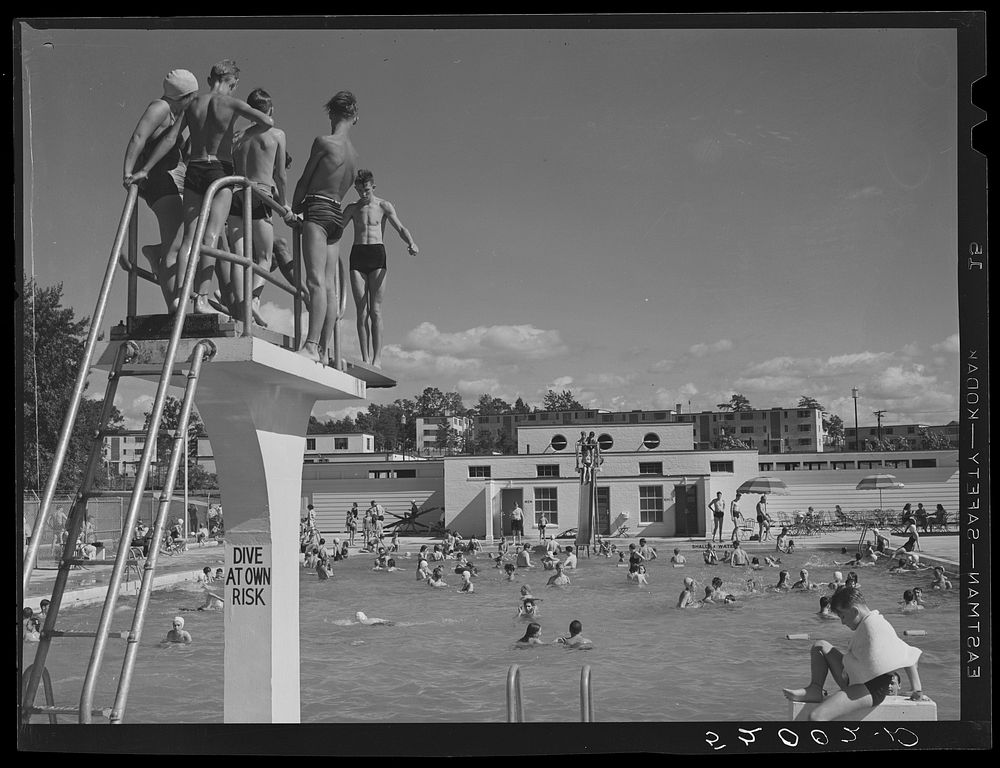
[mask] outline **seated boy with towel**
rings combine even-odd
[[[826,641],[818,641],[810,648],[811,680],[806,689],[783,689],[785,697],[792,701],[811,702],[820,704],[809,714],[810,720],[819,721],[834,720],[854,711],[878,706],[894,689],[893,673],[900,668],[905,669],[913,691],[909,699],[916,701],[929,700],[922,693],[917,664],[921,650],[908,645],[899,638],[891,625],[878,611],[869,609],[860,590],[855,587],[841,587],[831,597],[830,608],[845,625],[854,632],[845,654]],[[826,697],[823,687],[828,671],[842,690]]]

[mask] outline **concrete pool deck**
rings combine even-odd
[[[214,541],[203,545],[189,543],[187,550],[172,556],[160,555],[154,578],[154,590],[188,581],[194,581],[206,566],[216,569],[224,566],[225,550]],[[72,570],[63,601],[63,608],[104,602],[112,565],[95,565]],[[943,565],[951,574],[959,571],[959,535],[921,536],[919,553],[924,562]],[[859,531],[837,531],[795,538],[797,551],[841,549],[846,546],[850,554],[857,550]],[[708,539],[683,537],[647,537],[648,544],[657,548],[660,558],[666,561],[675,547],[687,556],[700,551]],[[37,611],[41,600],[50,598],[56,574],[54,569],[35,569],[23,605]],[[433,546],[443,540],[435,537],[405,537],[400,540],[400,553],[416,553],[422,545]],[[764,542],[744,541],[740,544],[750,553],[773,552],[775,547],[773,538]],[[121,595],[135,594],[137,580],[123,582]],[[608,539],[620,547],[637,542],[639,537]],[[367,556],[355,547],[350,549],[351,556]],[[556,539],[563,546],[572,544],[572,539]],[[903,542],[902,537],[894,537],[892,543],[897,546]],[[533,546],[541,542],[536,538],[528,540]],[[487,543],[488,550],[496,547]]]

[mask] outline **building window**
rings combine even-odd
[[[663,521],[663,486],[639,486],[639,499],[640,523],[654,523]]]
[[[806,424],[802,424],[798,425],[798,431],[803,432],[808,432],[812,429],[812,425]]]
[[[348,450],[348,438],[344,437],[334,437],[334,450]]]
[[[395,471],[395,478],[416,478],[416,469],[399,469]]]
[[[527,420],[530,421],[535,421],[538,419],[537,418],[536,414],[532,413],[527,415]]]
[[[602,414],[601,419],[601,423],[610,423],[614,421],[614,414]]]
[[[811,411],[807,410],[798,410],[797,414],[799,418],[807,418],[811,416]]]
[[[741,426],[740,430],[741,434],[750,434],[754,433],[754,426]]]
[[[725,415],[724,420],[729,421],[735,420],[735,414],[729,413]],[[741,417],[742,419],[742,414]]]
[[[894,428],[890,427],[885,427],[884,430],[885,434],[894,434]]]
[[[560,475],[559,469],[560,469],[558,464],[554,465],[536,465],[537,477],[559,477]]]
[[[798,445],[811,445],[812,441],[811,438],[800,438],[796,441]]]
[[[730,461],[715,461],[710,463],[710,472],[719,472],[734,473],[734,462]]]
[[[656,448],[660,445],[660,439],[658,435],[654,433],[647,433],[643,439],[643,445],[648,449],[652,450]]]
[[[369,479],[388,479],[392,477],[392,470],[369,470],[368,475]]]
[[[663,473],[662,462],[639,462],[639,475],[655,475],[662,476]]]
[[[759,471],[764,472],[773,471],[773,463],[769,462],[759,463]]]
[[[491,478],[491,465],[470,465],[468,468],[468,476],[471,478]]]
[[[656,412],[652,415],[654,419],[662,419],[666,418],[666,413],[664,412]]]
[[[937,466],[937,460],[933,458],[928,459],[913,459],[911,465],[912,468],[933,468]]]
[[[307,438],[306,443],[306,450],[316,450],[316,440],[313,438]]]
[[[807,470],[819,470],[826,469],[828,463],[824,462],[804,462],[804,468]]]
[[[909,460],[905,459],[899,459],[891,460],[887,459],[885,462],[885,466],[888,467],[890,466],[894,468],[909,468],[910,464]]]
[[[605,433],[598,437],[598,444],[601,451],[605,451],[609,450],[613,447],[614,443],[613,438],[609,435]]]
[[[566,448],[568,443],[566,437],[560,434],[557,434],[552,437],[550,445],[554,451],[561,451]]]
[[[871,469],[878,468],[882,466],[882,461],[864,461],[858,460],[858,469]]]
[[[747,420],[754,420],[754,413],[749,411],[740,413],[740,420],[746,421]]]
[[[534,504],[535,524],[537,526],[541,519],[543,513],[546,519],[549,524],[558,525],[558,517],[557,488],[540,487],[534,489]]]
[[[912,426],[908,426],[910,427],[907,427],[907,434],[915,434],[916,432],[916,428]]]

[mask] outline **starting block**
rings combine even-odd
[[[913,701],[905,696],[888,696],[879,706],[855,711],[836,719],[844,721],[937,721],[937,704],[933,701]],[[793,721],[807,721],[812,710],[816,708],[817,703],[789,702],[789,719]]]

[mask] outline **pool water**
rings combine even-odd
[[[461,577],[446,572],[447,589],[435,589],[415,580],[415,559],[400,557],[401,572],[371,572],[371,559],[359,555],[336,565],[333,578],[321,583],[313,571],[302,569],[300,586],[301,722],[497,722],[506,720],[505,681],[510,664],[520,665],[526,720],[578,722],[580,669],[591,665],[595,718],[603,721],[784,720],[788,709],[780,688],[807,684],[809,640],[787,641],[786,634],[805,633],[845,649],[851,632],[838,622],[816,617],[820,592],[745,594],[745,581],[751,575],[767,585],[777,583],[778,568],[749,572],[724,565],[704,566],[698,551],[685,551],[690,565],[675,570],[663,555],[648,567],[649,586],[631,585],[615,559],[583,557],[569,587],[545,587],[550,571],[519,569],[516,580],[508,583],[489,558],[481,557],[473,595],[456,593]],[[160,644],[177,612],[201,604],[201,593],[191,586],[153,593],[124,721],[131,723],[221,723],[223,718],[223,617],[221,612],[184,612],[193,645]],[[904,639],[923,650],[919,668],[924,691],[937,702],[939,720],[960,719],[958,591],[932,592],[930,571],[895,576],[878,567],[857,570],[869,607],[881,611],[897,630],[924,629],[927,635]],[[520,585],[527,583],[541,600],[538,620],[545,641],[567,634],[570,620],[579,619],[594,648],[576,651],[557,645],[514,647],[527,624],[516,616]],[[56,640],[48,656],[58,704],[77,702],[90,647],[86,641]],[[675,608],[685,575],[704,585],[718,574],[739,602],[681,610]],[[803,565],[813,581],[830,580],[839,551],[805,551],[781,558],[794,580]],[[120,668],[120,641],[110,641],[95,704],[109,707]],[[99,607],[63,610],[59,624],[65,629],[93,628],[98,623]],[[899,604],[903,590],[923,585],[926,609],[914,614],[902,614]],[[367,626],[354,622],[355,611],[396,622],[391,626]],[[35,645],[25,645],[25,664],[30,663]]]

